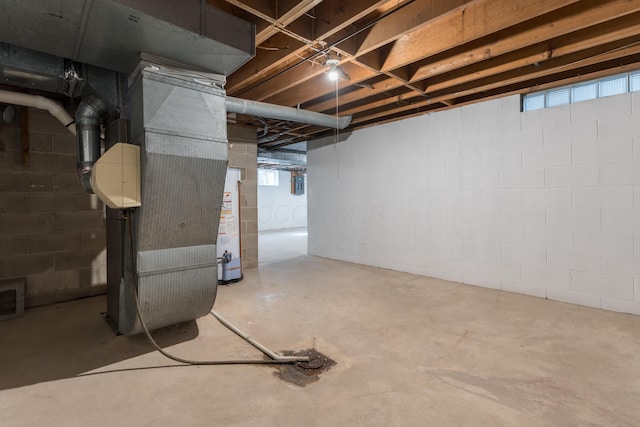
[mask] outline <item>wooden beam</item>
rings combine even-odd
[[[291,9],[287,10],[283,15],[279,16],[275,22],[270,26],[256,35],[256,45],[260,45],[265,41],[278,32],[284,32],[290,34],[296,34],[300,35],[300,33],[295,31],[287,31],[287,27],[291,25],[302,16],[322,1],[323,0],[303,0],[298,3],[293,5]],[[305,37],[309,42],[313,43],[313,37]]]
[[[360,88],[345,94],[339,94],[339,99],[341,104],[346,104],[377,95],[386,91],[392,90],[402,86],[400,82],[394,79],[385,79],[385,80],[375,83],[373,88]],[[335,106],[335,99],[330,99],[317,103],[313,103],[309,105],[305,105],[304,108],[307,109],[320,112],[325,111]]]
[[[305,43],[281,33],[278,33],[261,45],[256,48],[256,56],[242,67],[228,77],[226,87],[228,93],[233,96],[244,88],[262,79],[266,78],[270,73],[276,72],[285,65],[291,63],[298,62],[301,56],[308,55],[311,51]]]
[[[425,92],[419,88],[413,87],[416,85],[407,85],[395,78],[389,78],[374,83],[372,88],[360,88],[344,94],[339,94],[340,103],[344,105],[363,100],[404,86],[408,89],[420,94]],[[314,111],[321,112],[329,111],[335,104],[335,99],[324,99],[327,96],[324,96],[322,101],[316,103],[312,103],[304,105],[304,108]]]
[[[287,26],[321,2],[323,0],[302,0],[290,5],[290,9],[284,10],[278,10],[279,3],[268,1],[251,2],[250,5],[248,0],[225,0],[229,3],[253,15],[270,24],[270,25],[256,34],[256,45],[260,45],[279,31],[287,32],[291,37],[296,38],[296,33],[286,31]],[[302,42],[308,42],[308,40],[301,39]]]
[[[264,84],[255,87],[241,94],[245,98],[261,101],[265,101],[281,105],[293,106],[305,99],[313,99],[323,94],[330,93],[335,86],[328,78],[325,73],[326,69],[323,65],[306,62],[294,68],[272,78]],[[340,65],[346,73],[350,75],[351,81],[361,81],[376,75],[375,73],[365,68],[356,66],[350,63],[344,63]],[[295,86],[295,92],[278,95]],[[351,84],[350,81],[340,81],[339,85],[345,86]]]
[[[552,77],[549,82],[532,85],[531,82],[525,82],[518,85],[496,89],[490,92],[485,92],[475,98],[473,94],[461,99],[456,98],[449,106],[450,101],[443,100],[439,101],[441,105],[447,105],[446,107],[439,107],[432,103],[433,108],[427,109],[423,107],[417,112],[395,112],[368,122],[363,121],[356,125],[349,126],[349,130],[359,129],[423,115],[427,113],[442,111],[455,107],[463,106],[509,96],[541,91],[590,81],[616,74],[638,70],[640,69],[640,55],[635,55],[626,59],[625,63],[615,65],[615,61],[611,66],[593,71],[586,69],[581,70],[584,74],[564,76],[557,75]],[[311,136],[315,139],[331,134],[326,128],[324,132],[318,132]]]
[[[376,12],[381,7],[385,5],[390,0],[324,0],[314,11],[316,16],[315,25],[315,30],[318,35],[318,39],[323,40],[328,39],[343,30],[348,29],[351,33],[351,28],[355,23]]]
[[[615,74],[621,65],[636,64],[640,61],[640,45],[629,48],[604,54],[591,58],[586,58],[574,67],[568,69],[558,62],[556,67],[536,73],[525,73],[521,76],[516,76],[497,82],[480,82],[476,84],[451,89],[447,91],[433,93],[427,100],[415,102],[410,105],[384,111],[374,111],[369,114],[364,114],[354,117],[351,126],[408,110],[426,107],[431,104],[452,100],[458,105],[460,98],[476,95],[480,98],[484,98],[484,94],[491,91],[498,93],[513,93],[513,91],[525,92],[528,87],[537,87],[557,81],[563,81],[564,83],[555,85],[558,86],[591,79],[583,76],[601,72],[600,76]]]
[[[520,83],[484,93],[480,99],[476,98],[475,94],[457,99],[460,105],[466,105],[480,101],[498,98],[511,95],[532,93],[564,86],[569,86],[602,78],[621,73],[633,71],[640,69],[640,55],[632,55],[621,62],[614,60],[609,66],[602,69],[592,66],[581,69],[582,74],[578,75],[571,75],[571,73],[565,73],[562,75],[555,75],[546,82],[537,82],[535,85],[527,84],[531,82]]]
[[[619,48],[617,43],[613,43],[596,47],[570,55],[552,59],[538,65],[534,65],[493,76],[432,93],[434,99],[438,99],[442,96],[450,98],[454,89],[455,99],[471,94],[489,91],[494,89],[540,78],[547,78],[560,72],[572,72],[572,69],[580,69],[597,66],[602,63],[610,63],[616,59],[629,57],[640,53],[640,35],[633,37],[635,41],[633,45],[627,48]]]
[[[548,43],[541,43],[504,55],[451,72],[442,74],[427,80],[429,92],[436,91],[486,77],[529,66],[533,64],[543,64],[550,59],[578,53],[599,46],[605,46],[605,50],[617,49],[637,42],[640,38],[640,12],[609,22],[600,24],[597,29],[591,28],[574,33]],[[623,24],[621,29],[617,29],[617,24]]]
[[[300,94],[292,94],[288,97],[282,95],[273,99],[274,102],[279,103],[283,105],[293,105],[298,102],[307,102],[311,100],[310,96],[315,96],[316,98],[320,98],[330,92],[326,91],[324,94],[316,90],[312,93],[308,90],[301,89],[296,86],[296,90],[300,89],[302,92],[307,94],[304,96],[296,96]],[[558,7],[560,6],[557,1],[551,2],[548,0],[541,0],[542,5],[537,8],[530,8],[522,6],[522,0],[517,0],[514,2],[522,7],[514,9],[521,12],[513,14],[521,18],[526,12],[526,16],[538,16],[542,13]],[[477,0],[470,3],[466,9],[470,8],[476,11],[476,16],[466,16],[466,18],[472,21],[480,19],[479,16],[487,19],[487,10],[478,7],[479,3],[487,6],[491,4],[495,5],[498,0]],[[494,26],[491,28],[499,28],[498,25],[506,25],[504,19],[502,21],[494,22],[490,24]],[[403,77],[408,80],[409,76],[408,73],[405,73],[405,75],[398,75],[398,77],[404,84]],[[561,1],[562,5],[571,3],[571,0],[566,0],[562,2]],[[289,85],[284,88],[291,89],[296,85]],[[254,97],[250,94],[242,95],[252,98]],[[469,32],[472,34],[477,34],[470,30]],[[415,78],[411,80],[413,81],[419,80]],[[322,85],[318,85],[317,87],[322,88]],[[421,43],[424,45],[428,45],[429,44]],[[439,19],[435,20],[439,22]],[[389,56],[391,58],[391,52]],[[255,99],[261,99],[259,98],[253,98]],[[391,50],[393,51],[393,47]],[[387,61],[388,64],[388,58]],[[386,68],[386,62],[385,65]]]
[[[482,61],[491,57],[495,57],[524,48],[533,42],[537,43],[547,40],[557,39],[562,44],[561,37],[579,30],[594,26],[618,17],[640,11],[640,0],[617,0],[605,2],[598,0],[587,0],[580,3],[567,7],[552,18],[536,19],[524,29],[513,34],[501,33],[491,36],[492,40],[456,54],[452,57],[447,57],[434,61],[426,61],[425,65],[420,67],[411,78],[411,81],[422,80],[455,69]],[[547,53],[552,56],[554,47],[550,42]]]
[[[414,62],[426,57],[439,53],[535,18],[576,2],[576,0],[474,0],[466,5],[431,21],[430,25],[420,27],[394,42],[393,46],[383,66],[383,70],[392,70]]]
[[[353,115],[361,112],[391,105],[396,105],[400,106],[404,104],[406,99],[414,99],[426,96],[420,93],[410,91],[399,95],[389,96],[382,99],[375,101],[368,100],[365,104],[350,107],[343,105],[340,110],[340,115]]]
[[[616,14],[625,13],[632,10],[617,1],[618,9],[612,8],[610,4],[604,6],[605,10],[588,10],[588,15],[599,24],[553,39],[506,54],[490,58],[481,62],[477,62],[470,66],[459,69],[454,72],[445,73],[425,81],[429,92],[435,91],[458,84],[522,67],[547,60],[552,57],[556,57],[580,51],[590,46],[599,45],[609,41],[627,37],[631,35],[640,33],[640,13],[626,15],[611,21],[601,22],[607,14]],[[356,101],[358,96],[374,96],[376,92],[355,91],[346,97],[345,103]],[[327,103],[319,103],[320,108],[316,105],[308,107],[316,111],[322,111]],[[461,59],[460,63],[474,54],[466,53],[459,54]],[[551,29],[556,27],[555,22],[550,22]],[[580,19],[580,22],[589,22],[589,19]],[[477,49],[487,50],[486,46]],[[452,63],[457,61],[450,59]],[[415,77],[412,82],[416,83]]]
[[[377,8],[386,3],[386,1],[363,0],[344,2],[340,0],[325,0],[315,8],[317,26],[315,31],[318,33],[317,40],[322,41],[342,30],[349,28],[360,19],[374,12]],[[227,87],[229,93],[235,96],[240,95],[244,97],[257,100],[259,98],[251,98],[245,92],[255,89],[258,85],[262,86],[258,92],[262,93],[264,98],[274,95],[280,91],[276,82],[263,82],[264,78],[252,77],[253,73],[243,72],[244,68],[254,69],[268,66],[261,62],[257,63],[255,67],[251,66],[253,59],[229,77]],[[302,60],[297,56],[297,62],[304,61],[305,57],[311,57],[307,52],[302,53],[297,51],[288,56],[287,60],[297,55],[303,56]],[[278,67],[280,61],[275,62],[273,66]],[[240,73],[238,79],[233,75]]]
[[[275,18],[277,14],[276,9],[276,3],[272,1],[266,0],[226,0],[226,2],[259,17],[264,16],[268,18]]]
[[[299,85],[268,99],[267,101],[273,103],[290,106],[312,102],[320,99],[318,105],[314,104],[309,104],[303,107],[315,111],[322,111],[326,102],[325,98],[335,92],[335,86],[331,84],[329,85],[323,73]],[[357,59],[340,65],[341,69],[351,78],[348,80],[340,80],[338,90],[342,90],[346,88],[377,76],[379,74],[377,70],[360,63]],[[383,73],[392,78],[392,83],[388,84],[375,84],[380,88],[379,92],[387,91],[391,89],[404,86],[409,90],[419,92],[424,92],[422,88],[423,83],[409,83],[398,76],[388,73]]]
[[[392,12],[373,27],[375,31],[372,37],[367,37],[369,41],[375,39],[379,44],[383,44],[402,35],[403,29],[413,28],[423,20],[427,20],[466,2],[470,0],[417,0],[396,11]],[[316,9],[316,15],[320,31],[325,30],[321,23],[330,21],[324,17],[327,10],[337,10],[341,13],[348,14],[353,12],[348,8],[353,8],[354,2],[345,2],[334,0],[324,2]],[[364,57],[357,61],[379,71],[386,56],[384,49],[371,52],[372,58],[378,58],[377,62],[371,62]],[[309,101],[309,98],[301,98],[294,101],[279,101],[284,105],[292,105]],[[380,34],[388,34],[390,31],[401,31],[395,37],[387,38],[381,41]],[[231,95],[236,91],[236,86],[232,83],[236,80],[234,74],[228,86]],[[406,85],[410,76],[406,74],[402,82]],[[363,10],[355,17],[360,18],[366,16]],[[374,6],[379,7],[381,2],[377,2]],[[372,45],[368,45],[371,51],[373,49]],[[399,30],[397,25],[402,26]]]
[[[358,83],[372,78],[376,76],[376,72],[352,62],[348,62],[340,66],[341,69],[350,79],[339,79],[337,86],[328,79],[328,75],[324,72],[313,79],[299,86],[294,87],[290,91],[282,93],[268,99],[268,102],[279,104],[292,106],[314,100],[320,97],[328,97],[335,96],[336,90],[339,92]]]
[[[389,13],[385,16],[374,26],[368,31],[355,37],[355,42],[358,56],[365,54],[394,41],[400,38],[405,34],[411,31],[429,24],[434,19],[463,5],[470,2],[470,0],[416,0],[403,7]]]

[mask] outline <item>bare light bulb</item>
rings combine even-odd
[[[325,64],[329,66],[330,68],[329,72],[328,73],[329,80],[334,81],[338,80],[339,74],[338,75],[337,65],[339,64],[339,60],[336,58],[331,58],[331,57],[326,60]]]

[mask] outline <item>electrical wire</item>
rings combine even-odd
[[[282,74],[291,70],[303,64],[308,61],[311,61],[320,55],[324,55],[332,48],[356,36],[362,32],[367,30],[375,25],[383,19],[403,9],[415,1],[416,0],[409,0],[404,3],[400,4],[388,13],[377,18],[355,31],[330,44],[323,41],[317,41],[325,46],[321,49],[317,49],[310,47],[317,52],[308,57],[306,57],[278,72],[268,78],[253,86],[240,91],[237,96],[266,83]],[[284,30],[279,28],[280,32]]]
[[[299,361],[291,359],[284,359],[280,360],[274,359],[267,360],[257,359],[252,360],[248,359],[212,360],[193,360],[180,357],[170,354],[159,346],[151,334],[142,317],[137,288],[138,288],[138,277],[135,260],[134,251],[134,245],[132,227],[132,209],[128,209],[123,217],[127,224],[127,228],[129,236],[133,279],[130,288],[134,298],[136,309],[137,318],[148,340],[157,351],[166,357],[177,362],[189,365],[258,365],[281,364],[293,364]]]
[[[339,90],[338,79],[336,79],[335,84],[335,90],[336,112],[336,125],[335,132],[334,149],[336,149],[336,173],[337,181],[340,182],[340,150],[338,146],[339,138],[339,125],[338,127],[339,119]]]

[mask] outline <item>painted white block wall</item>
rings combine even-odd
[[[258,230],[261,231],[281,229],[303,227],[307,227],[307,198],[306,189],[307,181],[305,176],[305,195],[291,195],[291,173],[287,171],[279,171],[279,186],[258,186]]]
[[[517,95],[355,131],[344,141],[335,143],[330,139],[311,142],[308,154],[309,194],[309,254],[413,273],[610,310],[640,314],[640,92],[523,113]]]

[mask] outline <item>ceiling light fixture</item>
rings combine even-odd
[[[337,69],[337,65],[339,64],[339,60],[335,58],[330,58],[326,60],[325,64],[330,66],[330,69],[328,73],[328,76],[331,81],[336,81],[339,77],[339,73]]]

